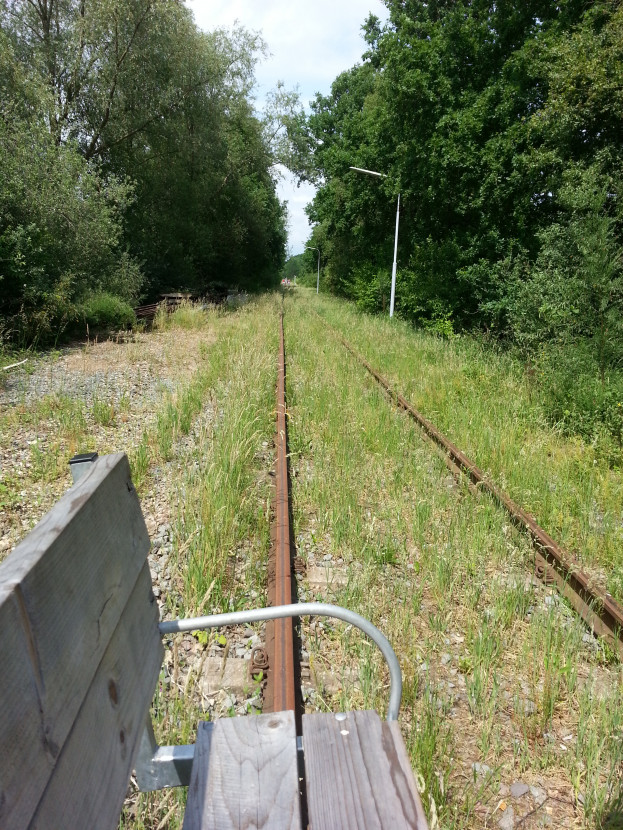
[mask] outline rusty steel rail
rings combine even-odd
[[[152,321],[155,317],[157,313],[160,306],[160,302],[156,302],[151,304],[140,306],[133,309],[137,319],[143,319],[148,321]]]
[[[581,571],[571,554],[551,538],[537,523],[535,519],[516,503],[494,483],[487,479],[482,471],[403,396],[394,390],[390,383],[334,329],[336,335],[348,351],[358,360],[386,391],[392,400],[416,420],[427,436],[441,448],[451,461],[450,469],[465,474],[471,484],[489,493],[499,504],[505,508],[514,524],[527,532],[535,548],[535,572],[539,578],[555,584],[560,592],[593,631],[600,636],[623,658],[623,609],[609,594],[598,587],[591,585],[589,577]]]
[[[152,303],[133,308],[137,320],[142,319],[148,322],[153,321],[161,307],[168,313],[172,313],[185,301],[189,301],[193,299],[194,295],[188,294],[162,294],[160,300]]]
[[[270,605],[277,606],[292,604],[292,560],[290,544],[290,526],[287,449],[287,423],[285,389],[285,356],[283,314],[280,316],[280,341],[278,361],[275,481],[276,487],[274,511],[271,532],[271,557],[268,569],[268,593]],[[268,668],[263,710],[268,713],[296,709],[296,680],[294,660],[294,621],[286,617],[267,624],[266,641],[268,656]]]

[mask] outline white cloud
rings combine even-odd
[[[197,25],[206,31],[221,27],[230,28],[237,22],[248,29],[261,32],[271,55],[257,67],[258,95],[258,108],[262,108],[262,99],[281,79],[289,89],[298,85],[303,103],[307,106],[317,91],[327,95],[333,80],[338,74],[358,62],[366,46],[361,35],[361,27],[370,12],[385,20],[388,12],[381,0],[273,0],[187,0],[187,4],[194,14]],[[290,221],[289,226],[289,247],[292,254],[301,253],[310,231],[304,208],[313,196],[314,190],[310,185],[298,187],[288,178],[279,184],[279,197],[288,201]]]

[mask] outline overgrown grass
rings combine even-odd
[[[585,826],[605,826],[607,812],[620,795],[618,743],[611,736],[620,734],[622,672],[554,593],[531,581],[533,554],[527,539],[484,493],[478,497],[456,484],[408,417],[394,409],[380,389],[313,312],[317,309],[458,445],[544,523],[562,542],[583,541],[584,560],[599,566],[612,562],[621,573],[616,531],[609,536],[604,554],[606,518],[596,534],[588,518],[595,509],[613,518],[620,514],[620,477],[581,443],[565,441],[546,425],[517,363],[487,353],[475,342],[458,340],[450,342],[415,332],[400,323],[360,315],[349,306],[301,290],[286,305],[290,445],[294,467],[293,494],[297,537],[312,538],[317,556],[327,553],[347,567],[348,581],[339,600],[375,622],[387,634],[398,652],[406,682],[402,721],[415,770],[424,778],[424,805],[443,827],[481,827],[490,824],[500,784],[522,778],[546,791],[566,788],[570,795],[559,819],[581,815]],[[335,649],[331,662],[359,665],[359,682],[341,695],[339,706],[386,706],[386,675],[376,656],[359,639],[336,628],[323,648]],[[582,731],[575,713],[584,707]],[[588,750],[580,761],[579,743]]]
[[[168,503],[173,549],[168,565],[171,575],[171,588],[166,599],[165,612],[173,617],[259,604],[265,588],[265,565],[269,542],[269,468],[271,463],[274,419],[279,299],[269,296],[232,313],[186,306],[162,319],[164,329],[190,345],[184,355],[187,371],[172,384],[163,384],[149,414],[153,416],[129,454],[134,482],[143,498],[157,492],[160,500]],[[3,415],[0,425],[7,435],[15,428],[25,428],[37,436],[45,434],[45,442],[33,441],[23,478],[3,478],[0,487],[0,509],[12,509],[33,482],[69,484],[68,458],[99,435],[98,452],[110,451],[102,443],[102,435],[110,435],[111,444],[123,419],[137,417],[133,402],[127,394],[114,402],[104,381],[93,389],[88,401],[62,392],[43,396],[31,404],[25,400]],[[163,671],[153,703],[153,718],[157,738],[162,743],[192,742],[198,721],[207,717],[193,689],[196,671],[181,685]],[[137,795],[122,817],[122,828],[181,828],[185,790]],[[157,360],[156,371],[148,377],[152,390],[160,365],[166,374],[170,372],[165,354],[148,357],[139,343],[122,344],[127,359]],[[174,653],[173,665],[179,665],[186,659],[174,640],[169,645]],[[168,486],[164,493],[162,472],[166,466]],[[91,355],[85,346],[85,359]]]
[[[484,493],[477,497],[452,480],[445,465],[422,440],[414,423],[390,404],[385,394],[315,315],[316,308],[482,467],[568,546],[581,542],[584,562],[620,577],[621,476],[582,442],[566,441],[547,427],[518,363],[486,353],[477,343],[459,339],[449,342],[414,332],[399,322],[367,317],[342,304],[300,289],[285,301],[289,431],[296,536],[310,537],[314,556],[330,555],[348,575],[337,601],[373,620],[388,635],[399,655],[405,680],[401,723],[430,818],[446,828],[484,827],[496,822],[499,785],[520,778],[543,789],[570,793],[564,815],[589,827],[606,827],[621,805],[622,673],[556,595],[531,581],[532,552],[527,540]],[[167,613],[177,616],[260,604],[269,529],[267,472],[274,424],[278,299],[270,296],[232,313],[183,309],[161,321],[170,331],[211,332],[211,341],[188,356],[197,369],[158,402],[156,416],[131,455],[133,476],[143,494],[158,487],[161,469],[169,470],[173,552]],[[326,622],[309,660],[344,668],[342,692],[326,705],[385,710],[388,676],[376,651],[353,631]],[[163,675],[152,707],[158,739],[166,744],[189,740],[202,713],[192,694],[192,676],[183,689]],[[113,427],[128,401],[98,414],[83,405],[45,398],[18,417],[53,419],[61,440],[83,440],[96,416]],[[123,828],[180,828],[185,793],[140,794],[121,819]],[[66,466],[61,453],[51,469],[33,472],[44,480]],[[356,683],[349,682],[348,668],[355,667]],[[0,504],[12,495],[0,489]]]
[[[266,476],[274,425],[274,391],[278,335],[276,299],[269,297],[229,315],[214,311],[207,316],[191,308],[167,317],[167,327],[200,328],[208,318],[215,340],[209,349],[201,349],[202,363],[190,382],[164,399],[153,430],[146,432],[132,460],[134,475],[145,489],[161,464],[168,464],[172,475],[170,499],[173,531],[172,583],[175,587],[168,596],[165,611],[169,616],[186,616],[258,605],[257,595],[265,590],[265,566],[269,543],[269,487]],[[164,673],[152,706],[156,736],[161,743],[193,742],[197,721],[207,719],[192,691],[193,675],[188,676],[183,693],[174,679],[166,686]],[[181,827],[186,791],[180,790],[173,793],[136,794],[134,807],[126,807],[120,827],[140,830]],[[174,666],[184,656],[174,656]]]
[[[187,301],[182,301],[172,314],[168,312],[165,305],[161,304],[158,310],[154,323],[154,327],[158,330],[180,329],[181,330],[200,330],[205,327],[206,317],[206,311],[200,306]],[[217,308],[210,310],[211,319],[221,314]]]
[[[567,439],[547,424],[538,399],[533,395],[533,384],[523,365],[506,355],[496,354],[471,338],[444,340],[416,331],[401,321],[357,314],[350,305],[320,301],[318,311],[333,325],[422,412],[523,507],[530,512],[553,537],[574,553],[582,565],[594,568],[609,591],[623,601],[623,558],[620,553],[623,542],[623,476],[620,469],[612,468],[596,446],[578,439]]]
[[[190,540],[179,568],[184,574],[185,608],[189,613],[197,611],[211,586],[209,597],[210,607],[225,609],[237,604],[235,585],[229,564],[243,545],[253,559],[265,558],[268,544],[268,494],[262,454],[272,439],[277,339],[277,316],[271,299],[240,310],[232,317],[224,317],[221,326],[221,337],[211,352],[209,390],[204,417],[197,432],[180,481],[180,500],[176,533],[179,540]]]
[[[132,306],[118,296],[103,292],[89,296],[77,309],[77,316],[80,322],[75,324],[74,328],[82,334],[86,330],[92,332],[104,329],[118,329],[129,328],[136,324],[136,318]]]

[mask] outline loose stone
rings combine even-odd
[[[515,822],[514,821],[514,811],[512,807],[507,807],[503,814],[498,823],[500,830],[513,830]]]
[[[512,796],[517,799],[520,798],[529,792],[529,786],[522,782],[516,782],[511,785],[510,790]]]

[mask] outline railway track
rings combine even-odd
[[[591,583],[590,579],[580,568],[572,554],[556,542],[536,521],[534,517],[529,514],[484,474],[480,469],[401,394],[336,330],[323,320],[350,354],[363,366],[385,391],[394,404],[408,413],[422,429],[424,435],[441,453],[450,471],[458,481],[466,481],[472,492],[485,491],[506,511],[514,524],[526,532],[530,538],[535,552],[535,575],[546,584],[555,584],[560,592],[593,632],[604,640],[623,660],[623,608],[606,592]]]
[[[473,494],[487,492],[508,514],[513,523],[527,533],[533,545],[535,558],[535,575],[546,584],[555,586],[594,634],[602,638],[623,659],[623,609],[606,592],[591,584],[570,552],[557,543],[528,513],[493,482],[475,464],[401,394],[335,329],[323,320],[349,353],[363,366],[385,391],[394,404],[408,413],[421,429],[423,434],[443,459],[456,480],[466,484]],[[286,365],[283,312],[280,318],[280,336],[276,401],[275,466],[275,496],[271,534],[271,553],[268,568],[268,595],[270,605],[289,604],[294,601],[296,592],[289,492],[287,417],[285,390]],[[294,710],[299,720],[302,713],[302,702],[300,698],[300,670],[295,623],[291,618],[267,622],[265,668],[267,681],[264,693],[264,712]]]
[[[268,596],[270,605],[290,605],[293,600],[293,576],[291,540],[287,437],[287,417],[285,391],[285,377],[286,373],[283,312],[280,317],[280,340],[278,358],[278,374],[276,396],[276,422],[275,499],[271,532],[271,552],[268,569]],[[267,712],[295,711],[300,719],[301,707],[297,705],[300,671],[295,669],[295,636],[293,619],[285,618],[267,623],[266,644],[268,670],[263,709]]]
[[[429,723],[436,741],[438,724],[450,725],[452,742],[447,754],[440,739],[441,753],[458,758],[456,774],[443,768],[443,758],[434,758],[434,770],[440,769],[454,788],[447,800],[455,810],[462,802],[461,781],[473,782],[475,770],[504,763],[503,782],[509,786],[516,780],[511,752],[526,733],[521,752],[531,774],[520,772],[526,784],[534,785],[541,799],[550,789],[558,799],[556,774],[542,771],[555,753],[558,771],[575,751],[579,760],[598,775],[615,753],[620,738],[615,726],[617,685],[620,669],[575,620],[569,604],[537,588],[525,568],[526,548],[513,532],[497,549],[492,539],[508,521],[489,501],[497,496],[494,484],[454,446],[456,453],[448,453],[442,435],[430,437],[421,420],[411,413],[464,488],[480,495],[480,503],[474,511],[467,493],[460,494],[430,460],[427,444],[420,445],[408,417],[392,417],[394,404],[408,412],[411,405],[398,392],[400,385],[393,374],[385,378],[362,357],[361,370],[344,349],[359,357],[355,348],[327,332],[306,310],[287,309],[284,321],[291,351],[289,357],[294,394],[288,405],[294,416],[289,424],[284,395],[274,405],[272,391],[278,361],[281,390],[285,389],[286,355],[281,347],[277,361],[274,326],[280,321],[272,304],[258,326],[262,336],[250,342],[246,327],[236,341],[245,345],[240,363],[225,360],[228,384],[242,377],[252,390],[270,387],[268,406],[263,395],[251,398],[251,409],[255,414],[259,405],[274,411],[278,424],[262,432],[262,447],[267,448],[273,435],[281,474],[280,496],[270,495],[275,519],[273,526],[273,554],[280,547],[285,549],[291,577],[279,580],[296,594],[293,571],[299,562],[290,536],[288,494],[288,451],[294,451],[290,463],[297,512],[302,522],[296,529],[298,545],[308,564],[308,575],[298,589],[303,600],[316,598],[316,592],[340,601],[342,590],[337,579],[351,580],[345,601],[378,621],[400,651],[405,677],[404,723],[416,749],[409,748],[414,765],[418,767],[418,737]],[[375,668],[373,692],[365,687],[368,654],[346,633],[342,639],[342,627],[324,630],[315,618],[309,629],[303,624],[302,674],[307,710],[333,708],[338,694],[354,709],[360,708],[364,699],[380,710],[385,702],[385,674]],[[189,633],[170,644],[167,680],[178,695],[194,688],[196,677],[208,676],[207,664],[243,666],[242,652],[271,682],[286,677],[273,643],[269,660],[257,661],[253,653],[262,636],[257,628],[250,644],[250,629],[241,624],[228,636],[226,646],[205,647]],[[571,644],[570,657],[560,670],[578,671],[575,688],[562,677],[553,718],[541,692],[542,656],[550,645],[536,635],[544,620],[560,638],[553,646],[561,651]],[[263,707],[258,700],[259,684],[215,697],[206,684],[198,688],[198,695],[209,695],[210,710],[216,717],[233,709],[240,715],[247,708],[287,708],[291,703],[271,703],[267,688]],[[477,510],[488,521],[491,533],[478,548],[483,554],[472,573],[459,557],[464,536],[450,535],[456,529],[477,527]],[[474,705],[470,684],[478,675],[475,652],[481,633],[485,642],[494,641],[500,650],[493,656],[485,681],[490,681]],[[231,580],[239,578],[245,605],[258,604],[259,555],[250,572],[242,563],[248,547],[241,547],[238,576],[233,565]],[[547,537],[534,556],[538,574],[551,582],[559,575],[563,590],[573,591],[573,583],[554,566],[547,555],[557,551]],[[300,684],[296,676],[298,657],[296,635],[299,628],[286,621],[286,638],[292,635],[290,651],[292,677],[282,685],[297,711]],[[598,615],[599,605],[591,595],[585,595],[589,622],[597,633],[598,624],[606,626],[606,633],[620,654],[620,639],[613,641],[617,624]],[[362,451],[354,454],[359,467],[353,475],[345,464],[343,479],[323,462],[327,458],[340,458],[353,449],[345,439],[354,435],[353,445]],[[581,736],[574,716],[578,711],[586,729],[603,716],[604,730],[594,732],[594,746],[604,747],[602,755],[587,759],[587,739]],[[316,484],[339,482],[345,507],[354,504],[353,521],[346,518],[348,537],[338,524],[348,514],[332,496],[337,487],[316,490]],[[211,403],[226,415],[245,394],[242,384]],[[253,456],[253,481],[260,475],[262,511],[266,506],[265,450]],[[405,473],[394,500],[393,480],[383,475],[401,463],[400,453],[408,457],[408,469],[418,474]],[[390,455],[385,469],[382,460],[386,425],[400,440],[395,457]],[[498,598],[506,593],[518,606],[503,606],[518,624],[502,623],[498,631]],[[553,826],[563,826],[558,816],[583,810],[572,792],[565,807],[551,800],[557,818]],[[168,575],[165,570],[168,552],[153,559],[162,567],[153,579],[166,596]],[[494,750],[480,749],[479,740],[490,729],[501,737]],[[395,560],[369,552],[387,540],[395,544]],[[490,816],[499,800],[496,785],[487,791],[493,800],[486,826],[494,826],[500,811]],[[449,589],[445,592],[435,563],[445,556]],[[373,345],[367,346],[363,331],[355,346],[372,361]],[[393,526],[394,506],[403,504],[404,526]],[[485,586],[481,595],[465,587],[472,575]],[[315,571],[331,572],[322,588],[316,584]],[[242,372],[252,353],[261,356],[247,375]],[[332,674],[338,682],[336,691],[324,685],[324,675]],[[377,495],[376,484],[387,489],[388,509]],[[345,450],[333,454],[330,429]],[[541,804],[529,794],[519,799],[535,809]],[[578,796],[588,800],[588,785],[577,784]],[[518,524],[530,533],[529,525],[518,511]],[[571,775],[562,777],[571,793]],[[427,779],[427,787],[435,786],[435,774]],[[337,393],[337,382],[351,393]],[[578,568],[571,565],[571,575],[578,579]],[[484,787],[484,777],[479,775],[476,787]],[[507,568],[506,554],[512,562],[512,574]],[[327,436],[326,444],[318,439],[324,430]],[[569,568],[569,555],[563,550],[564,562]],[[358,565],[370,563],[370,574]],[[425,488],[438,485],[441,492],[433,491]],[[263,549],[263,534],[256,550]],[[435,795],[439,806],[445,798]],[[360,433],[362,423],[369,433]],[[222,320],[214,318],[215,329]],[[259,368],[264,372],[258,384]],[[276,544],[277,531],[282,541]]]

